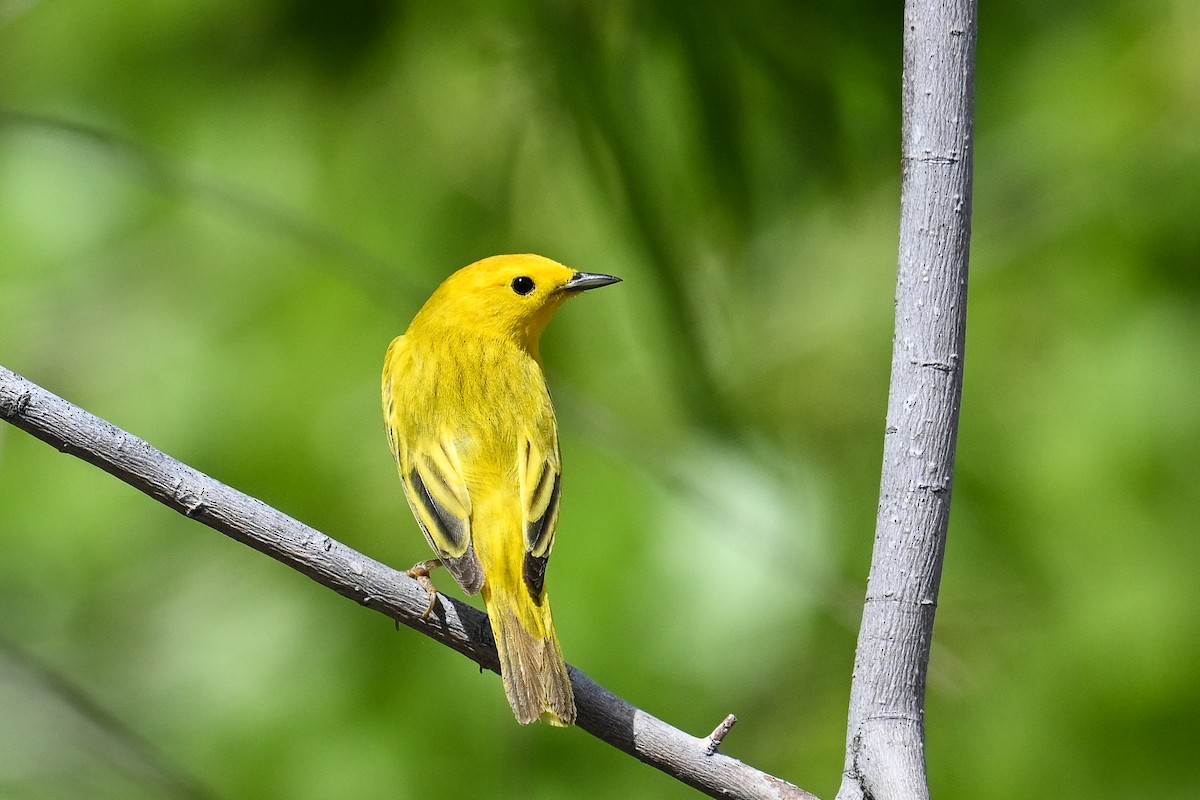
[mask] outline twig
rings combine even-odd
[[[384,614],[460,652],[486,668],[496,672],[498,663],[486,615],[469,605],[443,595],[434,614],[424,620],[429,594],[415,581],[264,504],[164,454],[138,438],[60,398],[5,368],[0,366],[0,417],[56,448],[95,465],[173,509],[263,553],[364,606]],[[577,725],[592,735],[712,797],[815,800],[814,795],[720,753],[706,754],[706,740],[689,735],[634,707],[571,666],[570,671],[578,710]]]
[[[706,740],[705,753],[710,756],[716,753],[725,738],[737,722],[736,715],[729,714],[713,731]]]
[[[927,800],[929,793],[924,757],[925,735],[923,714],[926,678],[947,531],[962,382],[971,208],[973,87],[977,8],[975,0],[907,0],[905,7],[901,211],[895,330],[876,536],[851,689],[844,778],[837,800]]]

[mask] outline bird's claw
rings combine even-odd
[[[432,570],[443,565],[441,559],[434,559],[419,562],[403,574],[409,577],[415,579],[428,594],[429,600],[428,605],[421,618],[427,620],[435,608],[438,602],[438,592],[429,575]]]

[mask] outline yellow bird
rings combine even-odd
[[[557,308],[576,293],[620,281],[614,276],[580,272],[543,257],[529,254],[493,256],[464,267],[444,281],[416,315],[405,334],[392,341],[386,354],[382,380],[382,400],[387,432],[410,508],[438,559],[416,565],[408,574],[420,578],[435,600],[427,575],[430,568],[444,565],[467,594],[482,592],[494,634],[507,698],[519,723],[526,724],[540,718],[554,725],[572,725],[576,712],[568,673],[555,633],[544,578],[558,519],[561,473],[557,426],[539,355],[539,336]]]

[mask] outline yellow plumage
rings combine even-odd
[[[544,576],[557,525],[561,470],[556,423],[537,348],[541,332],[560,304],[580,291],[617,282],[612,276],[581,273],[538,255],[506,255],[484,259],[454,273],[432,295],[407,328],[388,348],[383,371],[382,400],[388,436],[410,507],[438,558],[468,594],[482,592],[495,636],[506,694],[518,721],[524,724],[540,718],[556,725],[570,725],[576,718],[572,690],[553,624]]]

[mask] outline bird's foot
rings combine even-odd
[[[443,562],[439,559],[420,561],[403,574],[414,579],[427,591],[429,598],[428,606],[422,616],[423,620],[428,619],[438,602],[438,592],[429,576],[433,569],[443,566]]]

